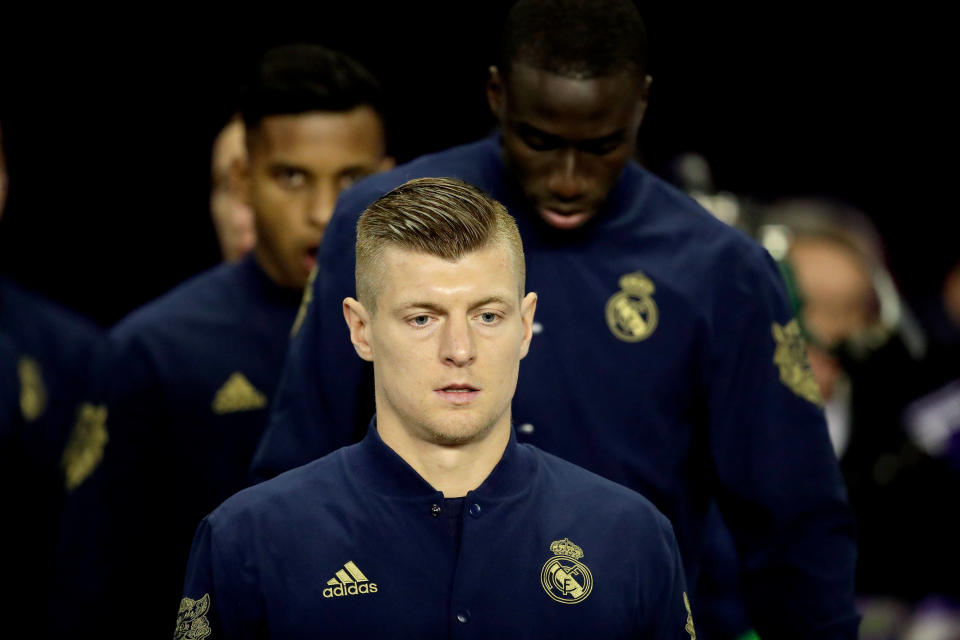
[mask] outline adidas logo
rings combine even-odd
[[[323,591],[323,597],[327,598],[349,596],[361,594],[376,593],[378,589],[377,584],[370,581],[357,566],[353,561],[348,561],[341,570],[336,571],[336,577],[328,580],[327,586]]]
[[[234,372],[217,392],[212,403],[213,412],[219,415],[236,412],[260,409],[266,407],[267,399],[241,372]]]

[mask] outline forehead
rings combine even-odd
[[[808,237],[795,240],[790,252],[790,261],[794,265],[798,279],[807,296],[815,296],[822,293],[848,293],[852,296],[870,288],[871,284],[867,266],[853,250],[839,242],[825,238]]]
[[[272,115],[264,117],[250,135],[250,152],[252,156],[270,156],[283,155],[318,158],[334,154],[347,160],[355,158],[361,160],[382,154],[384,144],[382,124],[376,112],[370,106],[360,106],[348,111],[340,112],[316,111],[299,114]]]
[[[605,135],[630,124],[643,97],[643,80],[634,73],[626,70],[614,75],[590,78],[579,78],[556,74],[523,63],[514,64],[505,82],[507,116],[556,135],[563,133],[559,129],[580,137],[595,137]]]
[[[436,301],[497,296],[509,299],[519,296],[517,282],[519,277],[511,251],[502,243],[491,243],[483,248],[466,254],[456,261],[450,261],[440,257],[395,246],[387,246],[381,255],[381,280],[379,298],[389,300],[388,304],[415,301]]]

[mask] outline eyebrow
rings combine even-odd
[[[602,145],[608,142],[619,141],[626,137],[626,129],[622,128],[611,133],[600,137],[574,141],[545,132],[530,124],[525,122],[518,122],[516,126],[517,133],[522,136],[528,135],[540,137],[547,143],[553,145],[570,145],[574,146],[585,145]]]
[[[299,162],[286,160],[287,159],[280,158],[268,162],[267,166],[271,169],[291,169],[304,172],[305,173],[312,173],[308,168]]]
[[[412,301],[398,304],[395,308],[397,312],[399,312],[410,309],[423,309],[439,313],[445,313],[445,309],[431,302],[419,301]],[[470,305],[469,309],[471,310],[491,304],[499,304],[512,309],[512,305],[508,299],[498,295],[494,295],[483,299]]]

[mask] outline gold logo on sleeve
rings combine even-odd
[[[210,606],[210,595],[207,593],[197,600],[182,598],[179,608],[174,640],[201,640],[211,635],[211,630],[209,622],[206,616]]]
[[[586,599],[591,593],[593,586],[593,577],[588,567],[580,561],[584,554],[581,548],[567,538],[553,542],[549,547],[554,556],[547,560],[541,571],[541,584],[548,596],[558,602],[565,604],[576,604]]]
[[[651,295],[655,292],[655,284],[641,272],[637,271],[620,277],[619,283],[621,290],[614,294],[607,302],[605,312],[607,323],[613,335],[624,342],[638,342],[650,337],[656,328],[658,320],[658,308]]]
[[[267,399],[265,395],[256,389],[250,381],[240,372],[234,372],[217,392],[212,403],[213,412],[219,415],[230,413],[260,409],[266,407]]]
[[[73,491],[85,481],[95,470],[103,458],[105,446],[109,439],[106,427],[107,407],[102,405],[98,406],[87,403],[83,403],[78,410],[76,423],[62,455],[61,464],[64,474],[65,487],[67,491]]]
[[[779,369],[780,380],[794,393],[819,407],[823,407],[823,402],[818,385],[810,367],[805,344],[798,321],[794,319],[784,326],[774,322],[772,326],[772,332],[777,346],[772,360]]]
[[[21,412],[25,421],[32,422],[38,419],[44,412],[47,402],[47,394],[39,364],[35,359],[24,355],[18,361],[18,376],[20,384],[20,402]]]
[[[685,607],[687,611],[687,616],[685,630],[689,635],[692,640],[696,640],[696,633],[694,627],[691,608],[687,594],[683,591],[683,599]]]

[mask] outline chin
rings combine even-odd
[[[493,427],[495,422],[487,424],[474,420],[450,420],[442,424],[427,424],[423,426],[431,443],[443,446],[459,446],[473,442],[487,435]]]

